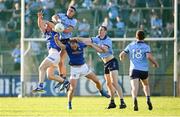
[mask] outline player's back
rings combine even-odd
[[[128,51],[130,62],[130,69],[142,70],[143,71],[148,71],[148,61],[146,57],[146,53],[149,53],[150,52],[150,48],[149,45],[148,45],[143,41],[133,41],[135,42],[130,43],[125,50],[126,51]]]

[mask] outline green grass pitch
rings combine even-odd
[[[154,107],[152,111],[147,110],[146,99],[145,97],[138,97],[139,109],[139,111],[135,112],[133,110],[131,97],[125,97],[125,101],[127,105],[127,108],[122,110],[117,107],[113,109],[108,110],[104,108],[109,104],[109,99],[108,99],[101,97],[74,97],[72,105],[73,105],[73,109],[68,111],[67,106],[67,98],[65,97],[44,97],[22,98],[13,97],[6,98],[8,97],[2,97],[4,98],[0,98],[0,117],[12,117],[10,116],[23,117],[125,117],[125,116],[129,117],[136,116],[147,117],[152,116],[150,117],[160,116],[173,117],[178,116],[180,117],[180,98],[168,97],[152,97],[151,99]],[[115,98],[116,105],[119,105],[119,99]]]

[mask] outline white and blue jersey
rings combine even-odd
[[[57,50],[58,52],[62,49],[58,46],[57,46],[54,40],[54,37],[57,33],[59,37],[59,33],[53,31],[47,32],[47,30],[44,34],[44,35],[46,39],[47,44],[47,48],[48,50],[52,48]]]
[[[133,70],[148,71],[148,61],[146,57],[146,54],[151,52],[150,47],[151,46],[147,45],[144,41],[134,41],[132,42],[128,45],[127,46],[124,50],[124,53],[125,51],[128,55],[130,60],[130,71]]]
[[[97,44],[99,46],[105,46],[103,45],[108,46],[108,51],[105,53],[101,53],[97,52],[97,53],[99,56],[99,57],[103,59],[104,58],[106,58],[112,55],[113,55],[112,43],[111,39],[107,36],[106,36],[102,39],[101,40],[99,36],[95,36],[97,37],[93,37],[91,38],[92,42],[93,43]]]
[[[66,50],[70,60],[69,59],[69,64],[72,65],[83,65],[85,62],[84,56],[84,52],[83,51],[86,46],[84,43],[78,42],[77,41],[78,47],[76,51],[72,50],[71,45],[70,47],[70,43],[67,43],[66,46]]]
[[[76,24],[77,24],[77,20],[73,18],[69,18],[66,14],[62,13],[60,13],[56,15],[60,18],[62,24],[64,25],[65,29],[70,26],[74,28],[75,28]],[[65,33],[64,32],[60,33],[62,41],[64,39],[68,39],[72,37],[72,32]]]

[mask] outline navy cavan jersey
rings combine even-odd
[[[83,65],[85,63],[84,52],[85,51],[83,51],[86,46],[85,44],[81,42],[77,42],[78,46],[77,50],[76,51],[72,50],[71,45],[70,47],[70,43],[67,43],[66,46],[66,50],[70,60],[69,59],[69,64],[72,65]]]
[[[47,46],[48,51],[49,49],[52,48],[53,48],[59,51],[62,49],[58,46],[56,44],[54,40],[54,37],[57,33],[59,36],[59,33],[53,31],[47,32],[47,30],[44,34],[44,35],[46,39],[47,44],[46,42]]]

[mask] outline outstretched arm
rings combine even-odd
[[[45,30],[46,27],[44,26],[46,25],[44,21],[43,20],[43,16],[42,12],[38,12],[37,17],[38,15],[38,22],[37,20],[38,26],[42,32],[45,32],[46,28]]]
[[[103,45],[101,46],[98,45],[88,41],[84,41],[84,43],[90,47],[94,48],[97,52],[102,53],[104,53],[108,51],[108,47]]]
[[[125,51],[122,51],[119,55],[120,62],[121,61],[123,61],[124,60],[126,55]]]
[[[80,42],[87,43],[85,42],[90,43],[91,42],[91,38],[87,38],[79,37],[74,37],[69,40],[76,40]]]
[[[55,42],[62,50],[66,48],[66,46],[59,41],[59,37],[57,33],[54,37],[54,40]]]
[[[147,59],[152,63],[154,67],[159,67],[159,65],[154,58],[151,53],[147,53]]]

